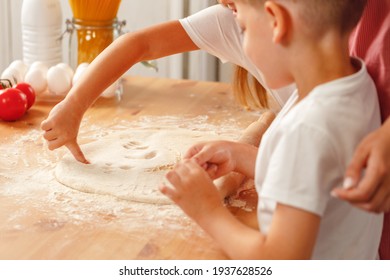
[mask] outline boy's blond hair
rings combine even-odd
[[[299,5],[299,17],[305,22],[307,27],[317,34],[321,34],[325,30],[332,28],[339,30],[342,34],[351,32],[360,19],[368,0],[234,0],[238,2],[246,3],[252,5],[258,5],[268,1],[280,3]]]
[[[306,23],[307,29],[314,36],[320,36],[325,31],[329,29],[336,29],[342,34],[346,34],[350,33],[359,21],[364,10],[367,0],[268,0],[282,4],[288,2],[294,4],[301,5],[299,12],[299,17]],[[244,69],[240,67],[236,67],[235,75],[233,83],[233,89],[236,99],[244,106],[250,108],[269,108],[268,96],[265,88]],[[246,3],[252,5],[260,5],[267,0],[234,0],[238,2]]]

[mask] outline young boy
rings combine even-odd
[[[334,185],[341,185],[346,167],[359,141],[367,134],[380,126],[380,116],[375,86],[361,60],[348,57],[348,39],[364,8],[365,0],[236,0],[237,19],[245,35],[243,44],[245,52],[262,72],[267,85],[272,88],[279,88],[295,82],[298,89],[291,97],[263,137],[259,150],[249,145],[224,141],[201,143],[191,148],[186,155],[187,159],[166,175],[172,186],[160,185],[161,191],[176,203],[207,232],[217,241],[230,258],[239,259],[376,259],[378,252],[383,216],[364,212],[329,195]],[[240,172],[255,179],[259,197],[258,212],[259,230],[255,230],[242,224],[223,206],[212,180],[233,171]]]

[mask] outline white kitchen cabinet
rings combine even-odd
[[[0,43],[0,73],[4,70],[9,63],[12,57],[12,49],[13,35],[10,28],[11,24],[10,25],[11,16],[10,18],[11,8],[8,0],[0,0],[0,32],[1,36]]]
[[[8,31],[7,26],[7,17],[6,19],[7,9],[6,2],[1,0],[0,5],[0,35],[1,33],[3,38],[4,39],[0,40],[0,72],[4,69],[6,64],[8,61],[9,53],[8,55],[9,50],[9,46],[8,45],[9,41],[7,31]],[[4,38],[8,38],[5,41]]]
[[[122,0],[118,16],[118,20],[126,20],[127,24],[125,30],[131,32],[158,23],[173,19],[178,19],[207,7],[208,5],[215,4],[216,0]],[[221,66],[215,57],[213,57],[201,51],[182,55],[177,55],[157,60],[159,69],[158,73],[151,69],[146,68],[139,64],[131,68],[128,73],[134,75],[176,78],[187,78],[197,80],[218,80],[222,77],[223,81],[230,79],[224,73],[229,73],[229,66],[223,66],[221,72]],[[13,60],[22,59],[21,12],[22,0],[0,0],[0,31],[2,35],[2,39],[0,42],[0,70],[4,70]],[[68,0],[60,0],[62,5],[64,25],[62,30],[65,30],[65,20],[70,19],[72,15]],[[64,61],[68,60],[67,54],[68,36],[65,36],[63,45]],[[131,45],[128,50],[131,52]]]

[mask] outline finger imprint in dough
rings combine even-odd
[[[98,194],[114,196],[120,199],[141,202],[159,204],[171,204],[170,200],[159,192],[158,187],[167,172],[172,169],[189,147],[199,141],[228,139],[213,132],[203,132],[180,128],[175,129],[144,129],[124,131],[108,135],[101,139],[91,143],[86,144],[81,147],[91,164],[87,165],[78,162],[69,154],[65,155],[58,164],[55,171],[56,179],[65,186],[84,192]]]

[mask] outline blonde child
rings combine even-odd
[[[231,259],[377,259],[383,219],[383,215],[369,214],[329,195],[333,187],[342,184],[344,173],[355,148],[363,137],[380,126],[380,116],[375,86],[361,60],[348,57],[348,36],[357,23],[364,7],[365,0],[236,0],[237,19],[245,35],[243,46],[247,55],[263,73],[267,86],[277,88],[296,82],[297,88],[264,136],[259,149],[246,144],[222,141],[197,144],[188,151],[186,160],[179,164],[166,176],[171,185],[162,184],[159,189],[177,204],[207,232],[215,239]],[[212,180],[232,171],[239,172],[255,179],[259,196],[258,213],[259,231],[241,224],[224,206],[220,199]]]

